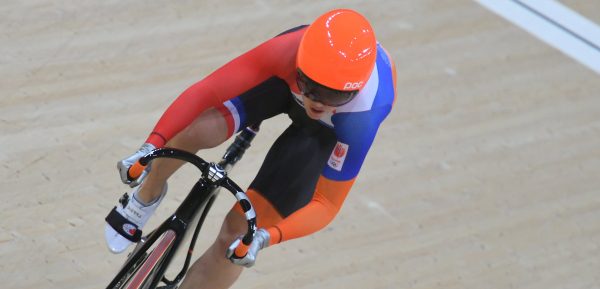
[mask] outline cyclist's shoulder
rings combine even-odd
[[[331,118],[331,123],[337,135],[342,135],[346,138],[359,139],[367,140],[372,138],[380,125],[391,111],[395,97],[392,84],[381,84],[381,81],[388,81],[381,79],[376,71],[372,77],[361,92],[352,102],[337,109],[335,114]]]
[[[349,103],[336,109],[336,114],[340,117],[352,119],[379,119],[381,114],[385,114],[390,110],[395,98],[395,90],[392,70],[384,63],[377,63],[368,81],[358,95]]]
[[[377,42],[377,58],[376,62],[378,66],[384,66],[391,69],[394,65],[394,61],[391,55],[385,47],[379,42]]]
[[[286,30],[282,32],[275,36],[276,37],[278,37],[286,35],[291,35],[293,34],[298,35],[301,37],[308,26],[309,25],[304,24]]]
[[[295,70],[295,58],[304,29],[302,25],[285,31],[275,36],[265,40],[252,50],[240,57],[246,60],[242,63],[251,65],[264,72],[285,79]]]
[[[273,37],[266,40],[265,43],[269,44],[273,46],[296,51],[307,27],[307,25],[301,25],[286,30],[280,33]]]

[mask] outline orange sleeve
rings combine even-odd
[[[267,229],[271,235],[270,244],[276,244],[288,240],[308,235],[322,229],[332,221],[341,208],[343,203],[355,180],[341,181],[334,181],[321,176],[318,180],[313,198],[306,206],[300,209],[281,221],[273,227]]]

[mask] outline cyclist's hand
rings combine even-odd
[[[243,236],[238,237],[230,246],[227,250],[226,257],[230,260],[235,264],[240,265],[247,267],[251,267],[254,265],[258,251],[264,248],[268,247],[270,240],[270,236],[267,230],[260,228],[254,235],[254,240],[250,245],[247,252],[244,256],[238,256],[235,252],[237,247],[241,245],[241,241]]]
[[[128,171],[130,167],[142,157],[149,153],[157,147],[149,143],[144,143],[139,150],[132,155],[122,160],[117,163],[117,167],[119,171],[121,179],[124,184],[128,184],[130,187],[134,187],[140,184],[145,177],[148,173],[150,169],[150,165],[149,164],[143,172],[142,172],[141,176],[136,179],[132,180],[128,177]]]

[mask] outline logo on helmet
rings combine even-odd
[[[364,83],[364,81],[359,81],[361,82],[346,82],[344,86],[343,90],[356,90],[361,88]]]

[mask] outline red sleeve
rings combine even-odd
[[[334,181],[321,176],[316,186],[315,193],[312,200],[304,207],[295,212],[272,227],[267,229],[271,235],[270,244],[276,244],[288,240],[308,235],[322,229],[332,221],[339,211],[344,203],[345,199],[353,184],[355,179],[344,181]]]
[[[276,76],[284,78],[292,71],[295,64],[295,57],[300,33],[291,33],[273,38],[236,58],[215,71],[202,80],[194,84],[182,93],[168,108],[163,114],[146,141],[158,147],[162,147],[168,141],[192,122],[198,116],[207,109],[218,105],[241,94],[271,77]]]

